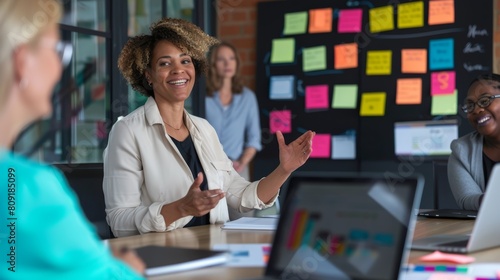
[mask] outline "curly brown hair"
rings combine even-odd
[[[208,70],[206,83],[207,91],[207,96],[213,96],[215,91],[219,91],[222,86],[222,80],[217,73],[216,62],[218,52],[221,47],[226,47],[230,48],[233,52],[235,56],[236,60],[236,72],[232,79],[232,86],[231,90],[233,94],[238,94],[243,92],[243,87],[244,87],[242,79],[240,72],[241,65],[241,61],[237,49],[233,45],[227,42],[222,42],[219,44],[215,45],[210,48],[208,55]]]
[[[149,85],[145,75],[146,70],[150,68],[150,60],[154,49],[159,41],[165,40],[170,42],[180,49],[192,58],[195,70],[197,76],[206,72],[207,66],[207,61],[206,54],[210,47],[218,43],[217,39],[210,36],[194,24],[185,20],[172,18],[164,18],[150,25],[151,35],[138,35],[128,40],[121,52],[118,61],[118,67],[124,77],[131,86],[135,90],[146,96],[154,96],[153,89]]]

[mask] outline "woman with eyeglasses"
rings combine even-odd
[[[116,259],[99,238],[95,230],[85,217],[75,194],[68,185],[63,176],[56,168],[34,162],[10,151],[21,130],[36,120],[50,115],[52,111],[51,94],[60,77],[63,66],[60,59],[70,60],[72,49],[59,43],[58,22],[63,11],[58,1],[52,0],[35,1],[31,0],[1,0],[0,5],[0,83],[0,232],[0,279],[142,279],[141,274],[144,270],[144,263],[131,251],[121,251],[116,253]]]
[[[491,73],[481,75],[477,77],[470,83],[467,96],[461,109],[467,114],[467,118],[475,130],[475,131],[451,142],[451,148],[452,152],[449,158],[448,165],[448,176],[451,189],[457,203],[462,209],[471,210],[478,210],[480,206],[493,165],[500,161],[500,100],[496,100],[500,95],[500,75]]]

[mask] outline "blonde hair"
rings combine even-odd
[[[0,0],[0,38],[2,38],[0,45],[0,108],[3,107],[6,98],[13,84],[14,78],[13,54],[18,47],[25,44],[36,45],[42,33],[50,26],[59,22],[62,12],[62,8],[60,4],[57,0]]]
[[[133,89],[146,96],[153,96],[154,93],[146,78],[146,70],[150,68],[150,60],[154,49],[157,43],[164,40],[170,42],[180,49],[192,58],[195,69],[196,76],[206,72],[206,53],[211,46],[218,43],[218,40],[210,36],[193,23],[181,19],[169,18],[164,18],[150,25],[151,35],[139,35],[128,40],[121,52],[118,61],[118,67],[124,77]]]
[[[206,96],[213,96],[215,91],[221,90],[222,84],[222,78],[218,74],[216,64],[218,52],[221,47],[226,47],[230,48],[233,52],[235,56],[236,60],[236,74],[232,77],[231,90],[233,94],[239,94],[243,92],[243,83],[242,78],[240,72],[241,65],[241,61],[237,49],[233,45],[227,42],[223,42],[219,44],[212,47],[209,52],[208,57],[209,64],[208,69],[206,85],[207,89]]]

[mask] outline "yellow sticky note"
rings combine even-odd
[[[295,54],[295,39],[291,38],[281,38],[279,39],[273,39],[272,44],[271,63],[290,63],[294,62]]]
[[[361,99],[360,116],[384,116],[385,114],[386,92],[370,92],[368,93],[363,93]]]
[[[369,16],[370,32],[373,33],[392,30],[394,29],[394,9],[392,5],[387,5],[389,6],[385,6],[374,8],[369,10]]]
[[[436,95],[432,96],[431,113],[431,115],[456,115],[457,113],[457,90],[455,90],[453,94],[445,95]]]
[[[421,27],[424,25],[424,4],[421,0],[417,2],[412,2],[400,4],[398,6],[398,28],[402,29],[406,28],[410,28]]]
[[[352,109],[356,108],[357,104],[357,96],[358,86],[354,84],[345,84],[343,85],[334,85],[332,103],[332,108],[341,109]]]
[[[381,51],[369,51],[367,52],[366,75],[390,75],[392,68],[392,50],[383,50]]]
[[[402,105],[403,104],[421,104],[422,100],[422,78],[403,78],[397,80],[396,104]]]
[[[305,12],[299,12],[289,13],[285,14],[285,24],[283,33],[286,35],[304,34],[307,30],[307,25],[308,13],[304,11]]]
[[[335,55],[334,62],[334,69],[341,69],[354,68],[358,67],[358,47],[357,43],[350,43],[348,44],[341,44],[334,46],[334,51]]]
[[[402,73],[417,73],[422,74],[427,72],[427,49],[403,49],[401,53],[401,60],[402,70],[401,68]]]
[[[305,72],[309,71],[322,70],[326,69],[326,47],[324,46],[316,46],[318,47],[304,48],[303,51],[303,71]]]
[[[320,9],[311,9],[309,12],[309,33],[318,33],[331,32],[332,30],[332,26],[333,12],[332,8],[324,8]]]
[[[429,7],[428,24],[431,25],[443,24],[454,23],[455,19],[454,0],[441,0],[437,1],[435,0],[433,1],[429,1]]]

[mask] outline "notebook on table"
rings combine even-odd
[[[412,249],[423,250],[437,250],[445,252],[460,253],[468,253],[498,246],[500,246],[500,238],[497,236],[500,231],[500,224],[498,221],[498,216],[500,212],[500,203],[497,202],[500,195],[500,165],[495,165],[492,170],[487,185],[485,194],[483,198],[482,203],[477,215],[471,235],[438,235],[420,239],[414,241],[412,245]]]
[[[150,245],[135,249],[136,253],[144,262],[146,266],[145,275],[150,276],[173,273],[182,271],[191,270],[199,268],[224,264],[229,260],[229,253],[225,251],[221,251],[201,249],[197,249],[159,246]]]
[[[286,197],[273,242],[272,248],[264,276],[259,279],[397,279],[402,271],[401,266],[405,261],[416,216],[412,209],[418,209],[423,185],[422,177],[408,178],[401,182],[390,182],[381,174],[339,173],[295,173],[290,180]]]

